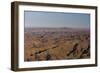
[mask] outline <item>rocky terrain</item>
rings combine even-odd
[[[24,61],[36,61],[53,60],[62,60],[67,59],[65,60],[70,59],[81,59],[90,58],[90,31],[87,29],[81,29],[65,28],[25,28],[24,37]]]

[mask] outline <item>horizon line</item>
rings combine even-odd
[[[79,28],[80,29],[90,29],[90,28],[78,27],[23,27],[26,28],[61,28],[65,29],[63,28],[67,29],[65,28],[75,29]]]

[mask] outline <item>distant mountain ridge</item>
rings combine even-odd
[[[66,27],[62,27],[60,28],[24,28],[24,32],[45,32],[52,31],[50,32],[57,31],[71,31],[69,32],[73,31],[71,32],[76,31],[91,31],[89,29],[79,28],[72,28]]]

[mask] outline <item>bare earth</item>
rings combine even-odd
[[[24,61],[41,61],[54,60],[75,59],[81,59],[90,58],[90,33],[89,29],[80,29],[64,28],[25,28],[24,37]]]

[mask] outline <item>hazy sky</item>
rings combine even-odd
[[[33,28],[38,27],[64,27],[79,28],[89,28],[90,26],[90,14],[76,13],[69,13],[55,12],[42,12],[30,11],[26,11],[24,12],[25,18],[24,16],[25,21],[24,19],[25,27],[35,27]]]

